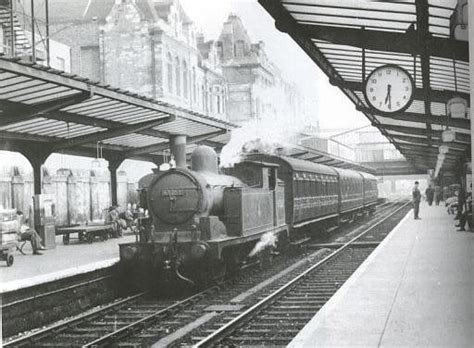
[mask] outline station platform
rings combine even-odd
[[[444,206],[430,206],[422,202],[420,209],[421,220],[414,220],[412,209],[407,215],[352,276],[290,343],[289,347],[352,347],[356,346],[373,347],[386,346],[409,347],[474,347],[474,232],[457,232],[454,224],[453,215],[448,215]]]
[[[133,242],[136,236],[129,234],[117,239],[113,238],[106,241],[95,241],[91,244],[72,240],[69,245],[63,245],[62,236],[56,236],[56,248],[41,251],[42,255],[32,255],[31,243],[27,242],[23,250],[26,255],[22,255],[19,251],[15,251],[14,256],[15,258],[14,263],[11,267],[7,267],[6,262],[0,262],[0,294],[68,277],[75,275],[92,271],[111,266],[119,261],[119,249],[118,245],[121,243]]]

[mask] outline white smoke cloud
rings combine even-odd
[[[275,236],[272,232],[268,232],[262,235],[262,236],[255,246],[249,254],[249,258],[254,256],[262,251],[267,248],[274,248],[276,247],[276,243],[278,239],[276,235]]]
[[[282,122],[277,122],[273,120],[260,120],[248,122],[240,128],[232,130],[231,139],[223,148],[220,157],[220,167],[231,167],[240,161],[242,154],[257,151],[269,154],[279,154],[281,148],[285,149],[291,147],[292,140],[296,135],[301,126],[296,124],[294,125],[289,125]]]

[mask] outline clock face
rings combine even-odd
[[[414,83],[409,73],[404,69],[396,65],[385,65],[377,68],[366,79],[364,92],[366,100],[370,106],[378,112],[385,113],[393,113],[401,111],[409,107],[413,99]]]

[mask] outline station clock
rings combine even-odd
[[[391,64],[376,67],[368,76],[364,84],[364,95],[368,104],[375,112],[385,114],[393,114],[407,109],[413,101],[413,95],[415,87],[412,77],[405,69],[397,65]]]

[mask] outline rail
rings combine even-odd
[[[172,313],[176,310],[180,308],[191,304],[200,299],[207,294],[219,288],[217,286],[213,286],[194,295],[165,308],[145,317],[127,325],[115,331],[101,337],[82,346],[83,348],[92,347],[98,347],[107,346],[111,345],[114,341],[123,335],[127,335],[128,332],[132,331],[138,327],[143,328],[145,324],[165,315]]]
[[[277,299],[289,289],[306,277],[311,272],[325,264],[362,237],[369,232],[382,223],[409,204],[407,201],[406,203],[379,221],[362,232],[329,255],[309,268],[275,291],[226,324],[221,327],[193,346],[195,348],[204,347],[208,347],[220,341],[225,338],[236,329],[249,320],[255,315]]]
[[[145,296],[149,292],[142,292],[110,304],[100,308],[95,309],[87,313],[81,314],[68,320],[55,324],[44,329],[33,332],[29,334],[7,342],[3,342],[3,347],[17,346],[18,345],[28,343],[28,342],[34,344],[35,341],[40,339],[45,336],[55,333],[59,332],[62,328],[66,328],[83,321],[91,319],[94,317],[113,309],[126,304],[141,297]]]

